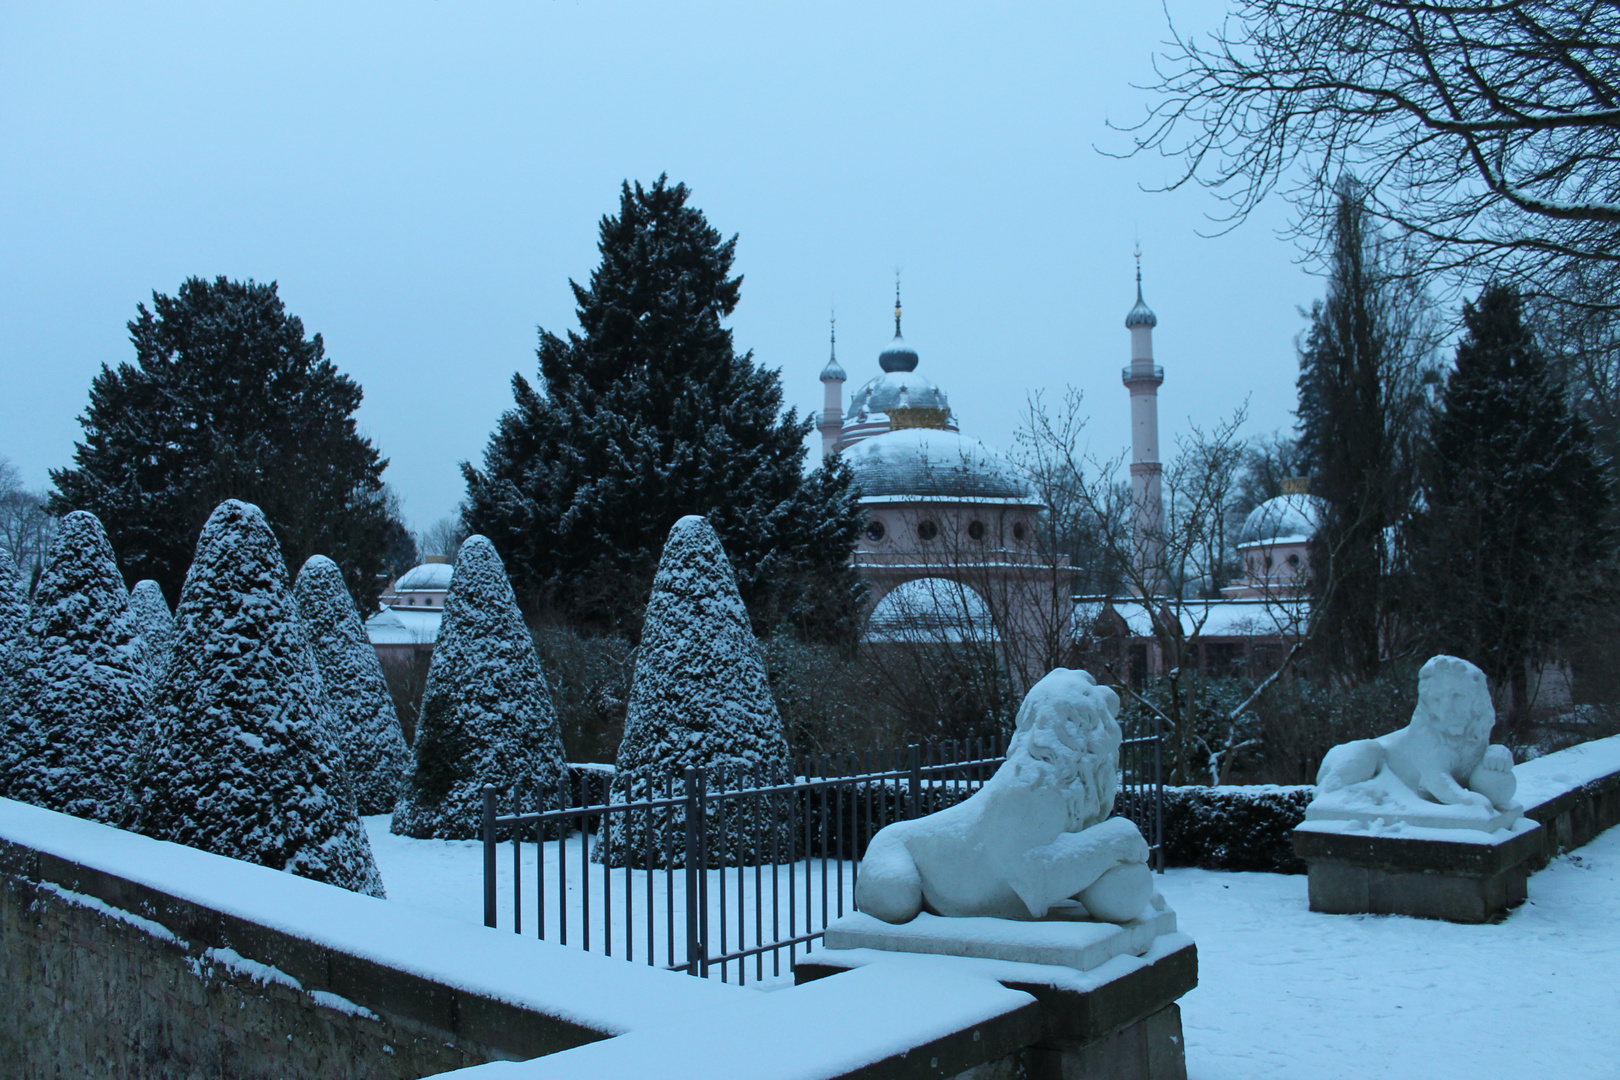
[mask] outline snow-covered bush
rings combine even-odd
[[[23,753],[21,746],[26,730],[13,710],[13,696],[15,677],[20,670],[26,651],[25,627],[28,607],[26,598],[9,552],[0,545],[0,797],[9,797],[9,762]]]
[[[114,821],[121,819],[132,754],[151,688],[128,614],[124,584],[100,521],[88,512],[70,512],[60,523],[36,588],[26,626],[27,659],[15,677],[13,701],[19,735],[4,763],[10,796],[47,808],[95,820]]]
[[[154,684],[160,681],[172,656],[176,631],[174,620],[160,586],[155,580],[146,579],[137,583],[130,591],[128,605],[131,623],[136,634],[149,677]]]
[[[1291,831],[1304,819],[1305,809],[1316,791],[1313,786],[1244,785],[1215,787],[1189,786],[1164,788],[1165,857],[1168,865],[1220,870],[1305,873],[1305,865],[1292,853]]]
[[[295,612],[280,548],[258,507],[232,499],[217,507],[204,527],[178,603],[175,657],[156,692],[150,741],[136,765],[137,828],[149,835],[282,870],[381,897],[382,883],[344,775],[313,654]]]
[[[488,538],[474,535],[462,544],[445,604],[416,732],[412,763],[390,826],[394,833],[419,838],[468,838],[480,835],[483,785],[491,784],[501,791],[505,810],[519,794],[529,807],[540,791],[548,807],[566,803],[567,776],[556,715],[532,637],[523,622],[504,566]]]
[[[317,555],[310,558],[299,572],[294,589],[294,600],[314,652],[334,727],[334,735],[342,752],[358,811],[362,814],[384,813],[393,810],[408,757],[396,710],[389,694],[375,648],[369,642],[357,610],[345,586],[340,568],[329,557]]]
[[[687,766],[707,769],[710,789],[782,782],[789,774],[788,747],[755,636],[718,536],[705,519],[690,515],[677,521],[665,544],[647,607],[612,793],[617,802],[647,798],[648,784],[661,791],[667,777],[675,777],[677,789]],[[684,837],[684,817],[679,812],[650,815],[640,813],[615,815],[599,855],[615,864],[643,862],[649,849],[655,862]],[[750,861],[771,851],[772,832],[787,826],[767,803],[755,802],[736,813],[741,804],[732,801],[720,813],[725,828],[710,841],[711,852],[726,861]],[[790,843],[779,837],[779,850],[791,850]]]

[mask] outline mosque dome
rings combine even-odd
[[[833,381],[842,382],[847,381],[847,374],[834,356],[828,362],[820,374],[820,381],[825,382]]]
[[[879,364],[885,373],[913,372],[919,364],[919,354],[909,346],[897,332],[890,344],[880,353]]]
[[[1316,532],[1320,518],[1320,502],[1315,497],[1302,494],[1286,494],[1265,501],[1251,511],[1238,532],[1237,543],[1241,545],[1309,540]]]
[[[413,568],[400,577],[394,584],[394,592],[399,593],[434,591],[448,591],[455,567],[447,563],[424,563]]]
[[[908,428],[868,438],[844,452],[865,501],[931,500],[936,501],[1000,502],[1031,505],[1040,505],[1011,465],[977,440],[950,431],[931,428]]]
[[[891,413],[897,408],[923,408],[945,410],[950,409],[947,397],[932,380],[910,369],[897,371],[888,371],[871,379],[852,395],[849,413],[850,418],[857,418],[863,413]]]
[[[901,583],[885,595],[875,606],[870,616],[867,631],[868,640],[884,642],[936,643],[995,640],[994,623],[987,605],[978,592],[964,584],[940,578],[920,578]]]

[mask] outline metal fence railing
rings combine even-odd
[[[568,798],[586,804],[547,810],[543,792],[507,793],[511,813],[498,814],[501,792],[485,787],[482,832],[485,924],[507,923],[511,930],[644,964],[742,983],[780,978],[821,938],[828,924],[852,909],[858,862],[873,834],[892,821],[918,817],[955,804],[979,789],[1005,759],[1005,741],[999,738],[800,759],[790,780],[772,784],[761,772],[686,770],[683,776],[648,777],[625,791],[591,804],[588,792]],[[1116,812],[1136,820],[1162,866],[1157,737],[1124,741]],[[500,845],[510,842],[510,871],[502,871]]]

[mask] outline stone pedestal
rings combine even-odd
[[[1126,926],[1088,922],[1018,922],[996,919],[949,919],[926,915],[897,927],[858,913],[829,925],[825,947],[797,963],[796,981],[802,983],[873,964],[943,965],[980,974],[1035,997],[1041,1016],[1041,1037],[1011,1057],[977,1066],[958,1080],[1018,1076],[1036,1080],[1185,1080],[1186,1068],[1178,999],[1197,985],[1197,951],[1190,937],[1174,931],[1174,914],[1160,903]]]
[[[1488,833],[1473,830],[1374,825],[1371,829],[1357,822],[1307,821],[1292,832],[1295,854],[1308,865],[1310,910],[1336,914],[1394,914],[1464,923],[1495,922],[1526,898],[1528,874],[1542,844],[1537,823],[1521,818],[1510,828]]]

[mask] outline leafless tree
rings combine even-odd
[[[469,535],[460,515],[439,518],[417,537],[417,547],[421,556],[438,556],[453,562],[456,557],[462,543]]]
[[[16,467],[8,460],[0,457],[0,542],[11,557],[25,589],[29,587],[40,571],[55,528],[56,520],[46,511],[46,495],[26,490]]]
[[[1128,155],[1151,150],[1184,162],[1170,189],[1192,182],[1211,188],[1227,205],[1216,220],[1234,226],[1278,189],[1296,205],[1298,236],[1321,254],[1335,213],[1335,185],[1346,173],[1359,176],[1368,190],[1368,211],[1415,241],[1420,256],[1409,269],[1420,276],[1447,275],[1457,289],[1488,278],[1516,284],[1528,296],[1558,285],[1563,270],[1582,267],[1602,277],[1606,287],[1571,299],[1610,310],[1620,305],[1620,138],[1620,5],[1602,0],[1235,0],[1233,13],[1211,34],[1186,36],[1172,26],[1165,53],[1156,58],[1156,101],[1140,122],[1122,127],[1134,140]]]

